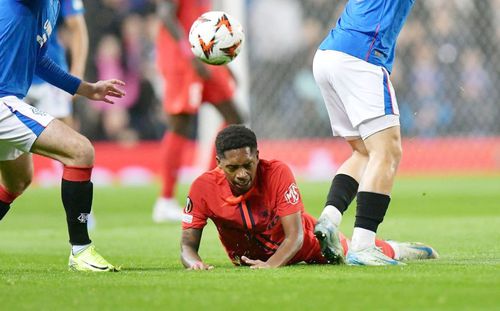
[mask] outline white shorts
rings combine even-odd
[[[63,118],[71,116],[73,109],[72,96],[66,92],[48,83],[42,83],[40,84],[34,84],[31,86],[25,99],[26,102],[36,107],[40,110],[46,112],[56,118]]]
[[[318,50],[313,60],[313,70],[315,79],[324,99],[329,116],[334,136],[341,136],[347,138],[360,137],[364,139],[377,132],[387,128],[399,125],[399,111],[395,94],[386,69],[380,66],[374,65],[360,59],[341,52],[329,50]]]
[[[46,127],[54,118],[50,115],[34,107],[27,104],[21,100],[14,96],[0,97],[0,161],[10,160],[14,160],[24,153],[30,152],[32,145]]]

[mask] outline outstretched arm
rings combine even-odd
[[[301,248],[303,244],[303,233],[301,211],[280,218],[284,230],[285,238],[281,245],[271,257],[265,262],[258,260],[253,260],[243,256],[242,260],[253,268],[273,268],[286,265],[295,255]]]
[[[108,98],[111,97],[115,97],[119,98],[125,96],[125,92],[118,87],[126,84],[122,81],[115,79],[99,81],[95,83],[86,82],[66,72],[53,62],[49,57],[45,55],[39,59],[36,69],[36,74],[51,84],[71,94],[71,95],[78,94],[93,100],[103,101],[112,104],[114,102]]]
[[[183,264],[187,269],[196,270],[209,270],[213,268],[213,266],[208,265],[203,262],[198,253],[200,243],[202,234],[202,229],[185,229],[182,231],[181,248],[181,260]]]

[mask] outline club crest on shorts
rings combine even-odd
[[[294,183],[292,183],[289,187],[284,196],[285,196],[285,200],[290,204],[297,204],[299,201],[300,197],[297,185]]]
[[[186,204],[184,209],[184,213],[188,214],[192,211],[193,205],[192,201],[189,196],[188,196],[186,200]]]
[[[42,116],[46,116],[48,114],[44,112],[35,107],[30,107],[31,110],[33,114]]]

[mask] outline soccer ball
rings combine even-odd
[[[227,13],[219,11],[211,11],[203,14],[193,23],[189,33],[189,40],[193,54],[206,63],[213,65],[222,65],[231,62],[240,52],[244,38],[243,28],[239,22]]]

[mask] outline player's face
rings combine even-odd
[[[250,147],[238,148],[240,149],[229,150],[224,153],[224,157],[221,158],[217,157],[218,166],[223,170],[234,195],[241,195],[249,191],[252,186],[256,176],[257,166],[259,161],[258,156],[258,150],[252,151]]]

